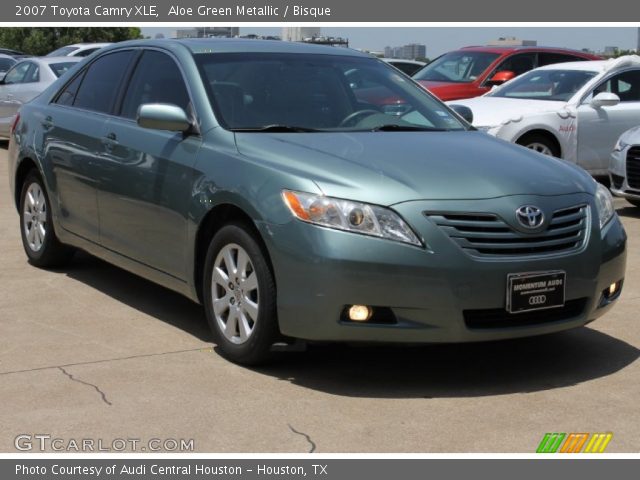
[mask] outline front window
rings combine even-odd
[[[388,130],[462,130],[466,128],[445,106],[392,67],[377,59],[338,55],[262,53],[224,53],[220,54],[199,54],[195,56],[217,118],[224,127],[233,130],[276,131],[363,131]]]
[[[558,101],[567,101],[572,97],[591,79],[596,75],[596,72],[573,70],[552,70],[542,69],[528,72],[497,89],[489,93],[487,96],[506,98]]]
[[[484,73],[487,69],[500,55],[496,53],[457,51],[448,53],[436,59],[415,74],[413,78],[417,80],[445,82],[460,83],[470,83],[474,81]]]

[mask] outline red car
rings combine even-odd
[[[484,94],[495,85],[499,85],[521,74],[538,67],[556,63],[585,60],[598,60],[602,57],[575,50],[541,47],[493,47],[473,46],[447,53],[437,58],[413,75],[414,79],[443,101],[471,98]]]

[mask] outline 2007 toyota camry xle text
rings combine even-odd
[[[274,41],[242,40],[160,40],[121,43],[104,48],[70,70],[39,97],[23,107],[13,125],[9,150],[10,181],[19,213],[23,245],[31,264],[40,267],[63,266],[78,248],[201,302],[221,353],[233,361],[250,364],[265,360],[275,344],[299,339],[317,341],[421,343],[482,341],[544,334],[582,326],[604,314],[620,295],[625,272],[626,234],[614,210],[610,193],[579,167],[491,137],[472,128],[464,119],[407,77],[378,59],[351,50]]]

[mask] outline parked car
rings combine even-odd
[[[11,49],[4,48],[0,48],[0,54],[8,55],[12,57],[17,58],[28,57],[29,55],[22,52]]]
[[[481,341],[537,335],[579,327],[606,313],[620,294],[625,273],[626,236],[608,191],[577,166],[495,139],[474,129],[433,96],[386,63],[352,50],[285,42],[251,40],[192,39],[179,41],[143,40],[112,45],[80,65],[23,108],[13,127],[8,154],[10,185],[20,217],[22,241],[29,261],[37,267],[64,266],[77,247],[201,302],[222,355],[247,365],[265,360],[274,343],[292,340],[407,343]],[[404,115],[391,115],[361,101],[346,75],[357,69],[366,84],[385,87],[410,107]]]
[[[418,71],[426,65],[426,63],[421,61],[413,60],[398,59],[382,58],[382,60],[393,66],[401,71],[406,74],[410,76],[414,75]]]
[[[453,103],[471,108],[474,126],[502,139],[522,145],[544,154],[566,159],[581,166],[595,176],[607,176],[611,149],[621,133],[640,122],[640,57],[633,55],[605,61],[573,62],[547,66],[531,71],[483,96]]]
[[[0,54],[0,80],[4,77],[7,72],[17,61],[16,59],[8,55],[2,54]]]
[[[64,56],[75,57],[85,57],[90,55],[96,51],[111,44],[112,43],[79,43],[75,44],[66,46],[57,49],[47,54],[47,57],[60,57]]]
[[[0,138],[5,139],[9,138],[11,126],[18,111],[22,105],[34,98],[42,92],[81,58],[55,57],[47,57],[45,58],[29,58],[16,63],[6,74],[0,82]]]
[[[621,135],[615,145],[612,153],[609,168],[610,183],[613,194],[617,196],[626,198],[629,202],[635,206],[640,207],[640,125],[628,130]],[[640,124],[640,118],[637,123]]]
[[[492,88],[535,68],[547,65],[563,62],[602,59],[597,56],[583,52],[568,49],[541,47],[501,47],[475,46],[449,52],[437,58],[415,74],[413,78],[443,101],[471,98],[484,94]]]

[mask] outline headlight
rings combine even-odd
[[[619,138],[614,147],[614,151],[619,152],[623,151],[629,144],[628,144],[625,142],[620,138]]]
[[[393,240],[418,246],[423,244],[411,229],[398,214],[387,208],[378,206],[318,195],[284,190],[282,194],[285,203],[295,217],[306,222],[331,228]]]
[[[602,185],[598,183],[595,195],[596,208],[598,212],[600,228],[602,229],[613,216],[615,212],[614,209],[612,196],[608,189]]]

